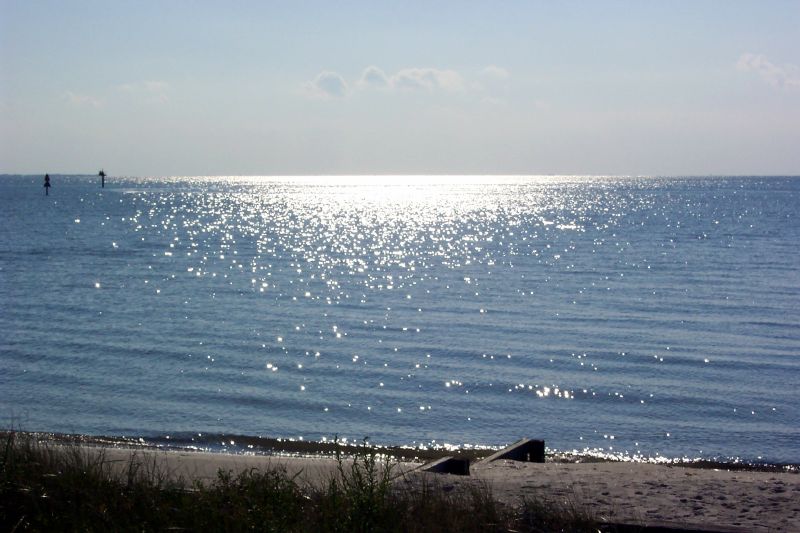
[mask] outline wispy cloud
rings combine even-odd
[[[167,102],[169,98],[168,94],[171,88],[169,83],[162,81],[142,81],[138,82],[126,83],[118,86],[118,89],[123,92],[134,96],[143,100],[148,103],[155,103],[162,104]]]
[[[303,88],[309,96],[320,98],[340,98],[346,96],[348,92],[348,85],[344,78],[339,73],[328,71],[322,71],[313,81],[303,84]]]
[[[739,70],[747,72],[753,72],[757,74],[765,81],[773,86],[785,88],[800,88],[800,70],[797,66],[789,64],[783,65],[777,65],[768,60],[764,55],[749,53],[741,55],[736,65]]]
[[[443,70],[432,68],[407,68],[399,71],[390,78],[390,85],[395,89],[418,90],[425,90],[432,91],[436,90],[449,91],[460,91],[464,89],[464,81],[462,76],[457,72],[453,70]]]
[[[461,73],[451,69],[442,69],[427,67],[414,67],[404,68],[390,74],[376,66],[372,65],[365,68],[353,85],[354,92],[372,90],[379,90],[389,92],[411,92],[416,91],[449,93],[482,92],[486,89],[480,82],[467,80]],[[301,84],[307,96],[318,98],[340,98],[351,94],[350,87],[342,75],[332,71],[324,71],[319,73],[313,81]],[[509,72],[501,67],[490,65],[474,75],[490,80],[499,81],[506,80],[509,76]]]
[[[102,107],[105,103],[104,100],[98,98],[90,95],[75,93],[71,91],[67,91],[62,96],[64,100],[75,106],[86,106],[96,108]]]
[[[490,65],[481,70],[482,77],[483,76],[490,79],[501,80],[505,80],[509,78],[510,74],[508,70],[502,67],[494,65]]]

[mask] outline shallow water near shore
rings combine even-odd
[[[526,436],[546,439],[549,448],[633,457],[704,458],[789,463],[800,463],[800,394],[796,386],[800,373],[800,178],[435,177],[315,178],[111,178],[102,190],[96,177],[52,175],[53,187],[45,198],[39,177],[0,176],[0,406],[5,426],[28,430],[124,436],[226,449],[230,434],[322,441],[337,437],[393,445],[502,445]]]

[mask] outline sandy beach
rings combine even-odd
[[[472,467],[470,478],[488,483],[498,499],[511,504],[523,496],[538,496],[555,500],[571,501],[591,509],[600,519],[613,523],[649,525],[665,525],[698,529],[746,531],[800,531],[800,476],[793,473],[782,473],[701,469],[651,464],[610,462],[602,463],[524,463],[503,460]],[[461,483],[455,476],[447,476],[448,482]]]
[[[800,531],[800,475],[792,472],[769,472],[698,468],[625,462],[564,463],[559,462],[533,463],[500,460],[488,463],[472,463],[470,477],[421,472],[419,462],[398,462],[394,468],[398,487],[411,489],[425,482],[440,484],[444,490],[462,490],[471,483],[487,484],[497,499],[511,505],[518,503],[522,497],[536,497],[549,501],[573,504],[590,509],[600,520],[608,523],[667,527],[714,531]],[[135,454],[136,458],[153,464],[175,476],[206,481],[214,480],[219,469],[239,472],[250,469],[284,468],[302,483],[317,484],[323,482],[336,472],[336,462],[333,458],[238,455],[214,453],[86,447],[90,453],[104,453],[106,459],[122,466]]]

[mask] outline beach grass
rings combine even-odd
[[[114,464],[101,451],[90,453],[80,446],[42,444],[26,434],[8,433],[5,440],[0,461],[0,531],[304,531],[355,532],[386,531],[418,532],[437,531],[598,531],[598,524],[585,509],[527,497],[514,506],[504,505],[493,498],[490,486],[470,484],[458,491],[440,483],[399,484],[392,462],[364,443],[352,458],[337,454],[337,470],[320,487],[303,483],[279,466],[264,470],[251,469],[237,474],[221,469],[213,482],[207,483],[180,478],[156,462],[133,455],[124,465]]]

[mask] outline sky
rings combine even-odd
[[[624,2],[318,1],[98,1],[0,0],[0,173],[96,173],[100,168],[119,176],[222,175],[581,174],[596,175],[800,175],[800,1],[633,1]]]

